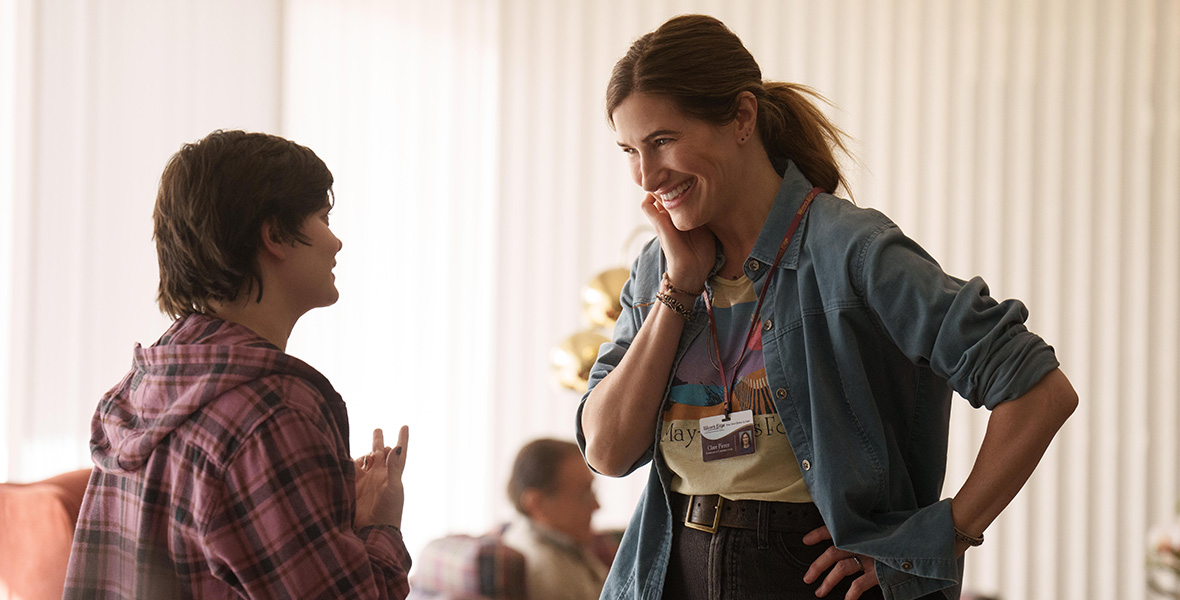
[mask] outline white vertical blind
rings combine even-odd
[[[341,298],[337,305],[308,313],[294,332],[288,349],[323,371],[349,402],[352,445],[358,455],[371,445],[371,428],[382,427],[389,442],[401,423],[411,426],[410,452],[404,479],[407,494],[403,532],[411,551],[449,531],[482,532],[491,526],[495,483],[490,478],[492,440],[497,438],[489,413],[520,408],[519,401],[502,408],[492,406],[488,375],[495,345],[489,334],[496,316],[490,303],[495,274],[491,248],[498,193],[496,175],[500,160],[496,146],[500,62],[495,36],[499,26],[494,3],[480,0],[322,2],[318,0],[292,0],[286,3],[283,130],[292,138],[313,148],[326,162],[336,178],[333,228],[344,243],[336,271]]]
[[[1180,0],[830,0],[651,0],[452,0],[115,3],[0,1],[18,41],[8,80],[16,81],[8,156],[0,140],[0,185],[9,185],[13,264],[0,290],[10,294],[7,401],[1,397],[8,475],[23,480],[82,464],[93,402],[125,370],[133,341],[151,342],[163,325],[153,306],[155,275],[149,215],[159,171],[175,147],[221,126],[275,131],[315,148],[337,177],[334,227],[345,242],[338,271],[339,305],[310,313],[295,331],[290,350],[325,371],[350,402],[354,447],[361,451],[371,427],[413,426],[406,512],[410,550],[447,531],[480,532],[510,513],[502,486],[519,444],[540,435],[572,438],[577,395],[550,382],[547,350],[562,338],[588,325],[580,313],[579,288],[596,272],[629,261],[628,236],[643,223],[634,187],[601,110],[609,70],[632,40],[677,13],[706,12],[722,18],[747,44],[768,77],[810,84],[835,102],[829,113],[855,140],[848,175],[858,204],[883,209],[956,276],[984,275],[996,297],[1021,297],[1031,309],[1030,326],[1054,345],[1083,402],[1024,490],[968,557],[967,588],[1011,600],[1145,598],[1145,529],[1173,514],[1180,496],[1178,378],[1180,363]],[[946,493],[953,495],[970,469],[988,417],[960,401],[955,406]],[[599,481],[603,526],[625,525],[644,476]]]
[[[17,43],[13,178],[5,183],[15,187],[11,226],[12,270],[2,288],[11,298],[11,330],[6,338],[8,357],[3,403],[8,475],[20,481],[47,476],[88,461],[89,420],[99,397],[129,368],[133,343],[152,343],[167,323],[155,308],[156,262],[151,236],[151,212],[159,175],[167,159],[183,142],[192,141],[217,128],[276,129],[278,125],[279,1],[240,3],[231,0],[156,2],[145,0],[100,3],[77,0],[18,2],[13,36],[4,43]]]
[[[12,279],[14,209],[16,193],[15,173],[17,66],[17,0],[0,0],[0,382],[7,382],[10,378],[10,349],[12,309],[10,283]],[[6,390],[0,389],[0,433],[9,430],[9,413]],[[0,481],[7,480],[10,448],[8,443],[0,443]]]

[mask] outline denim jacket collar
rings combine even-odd
[[[781,172],[783,180],[767,218],[753,249],[743,266],[743,271],[751,281],[758,281],[766,271],[760,269],[754,270],[750,269],[752,259],[767,267],[774,262],[786,227],[800,207],[813,186],[792,161],[786,160]],[[807,216],[805,216],[789,245],[787,251],[778,267],[793,270],[797,269],[802,241],[806,233]],[[718,259],[710,276],[714,275],[724,263],[724,257],[720,244],[718,244]]]

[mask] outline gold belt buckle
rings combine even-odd
[[[684,526],[697,530],[712,534],[717,532],[719,524],[724,498],[717,494],[717,504],[715,505],[713,522],[711,526],[703,525],[691,522],[691,516],[695,502],[695,495],[689,495],[688,500],[688,506],[684,521]]]

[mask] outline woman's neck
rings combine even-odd
[[[743,273],[743,263],[752,251],[773,205],[782,181],[767,158],[765,162],[754,169],[749,178],[743,179],[748,183],[732,195],[732,208],[725,217],[709,224],[710,229],[721,243],[725,257],[725,264],[719,274],[727,279],[735,279]]]

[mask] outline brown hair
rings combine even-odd
[[[261,224],[270,221],[280,241],[309,243],[300,231],[306,217],[333,203],[331,188],[334,178],[324,163],[310,149],[280,137],[267,134],[217,130],[197,142],[186,144],[171,157],[162,174],[153,215],[160,279],[157,300],[161,311],[174,318],[209,311],[211,301],[230,302],[257,287],[257,301],[262,300],[262,282],[256,259],[261,243]]]
[[[527,489],[536,489],[546,493],[554,493],[558,482],[558,474],[563,463],[572,457],[581,458],[580,448],[574,443],[562,440],[545,438],[532,441],[521,448],[515,459],[507,487],[508,496],[519,513],[526,514],[521,499]]]
[[[830,104],[822,95],[803,85],[781,82],[763,81],[759,66],[738,37],[719,20],[706,15],[682,15],[669,20],[655,30],[638,38],[614,67],[606,92],[606,116],[613,129],[613,112],[632,93],[648,93],[668,97],[687,115],[718,125],[728,124],[736,118],[741,92],[752,92],[758,103],[757,129],[763,144],[771,158],[791,159],[812,184],[831,192],[846,183],[833,152],[836,147],[849,156],[844,140],[845,134],[828,119],[810,98]]]

